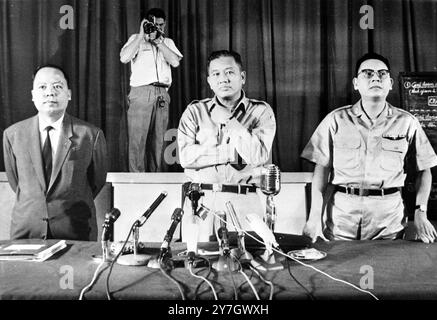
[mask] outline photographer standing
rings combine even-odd
[[[170,98],[168,91],[172,81],[171,72],[171,67],[177,68],[183,56],[176,47],[172,39],[165,37],[166,16],[162,9],[152,8],[147,12],[146,16],[142,17],[138,34],[133,34],[120,51],[120,62],[125,63],[131,62],[130,92],[128,97],[129,107],[127,114],[129,143],[129,172],[156,172],[163,171],[164,136],[168,123]]]

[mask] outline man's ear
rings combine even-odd
[[[207,77],[207,81],[211,90],[212,90],[211,80],[210,79],[209,74]]]
[[[68,93],[68,100],[71,100],[72,93],[70,89],[68,91],[69,95]]]
[[[390,90],[394,89],[393,88],[394,81],[393,78],[390,78]]]
[[[358,80],[355,76],[352,81],[353,85],[355,90],[358,90]]]
[[[245,71],[241,71],[242,83],[244,86],[246,79],[246,72]]]

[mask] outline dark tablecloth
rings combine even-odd
[[[314,244],[316,248],[328,254],[324,259],[307,263],[335,277],[366,288],[380,299],[437,299],[437,244],[425,244],[420,242],[401,240],[393,241],[340,241]],[[81,291],[91,280],[99,263],[93,260],[91,256],[101,254],[101,246],[99,242],[89,242],[67,241],[68,247],[44,262],[36,262],[0,261],[0,299],[78,299]],[[110,286],[114,299],[182,299],[176,286],[157,269],[153,269],[143,266],[126,266],[115,264],[110,280]],[[290,260],[290,270],[295,278],[311,293],[314,299],[359,299],[372,300],[371,296],[330,278],[296,262]],[[275,286],[274,299],[281,300],[296,299],[300,300],[312,298],[290,275],[286,267],[282,270],[264,272],[265,278],[272,281]],[[211,289],[204,283],[199,286],[202,281],[191,276],[188,270],[182,267],[171,270],[171,275],[181,283],[187,299],[214,300]],[[234,291],[230,274],[213,270],[208,277],[217,291],[219,299],[234,299]],[[84,295],[86,299],[106,299],[105,286],[106,276],[109,269],[105,269],[92,289]],[[239,294],[239,299],[254,300],[255,296],[241,273],[232,274]],[[263,282],[251,270],[246,270],[261,299],[268,299],[270,287]],[[172,244],[174,255],[186,247],[181,242]],[[150,248],[150,253],[156,253],[160,243],[145,244]],[[200,275],[207,275],[207,269],[195,269]],[[217,248],[216,244],[201,244],[201,247]]]

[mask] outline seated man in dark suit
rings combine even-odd
[[[3,136],[3,145],[5,168],[9,183],[16,195],[15,203],[12,214],[11,231],[11,239],[27,238],[89,240],[90,226],[89,219],[95,211],[94,199],[105,184],[107,171],[106,154],[106,142],[102,130],[86,122],[71,116],[65,112],[71,97],[67,75],[59,66],[45,65],[35,71],[33,81],[32,99],[38,111],[37,115],[14,124],[5,130]]]

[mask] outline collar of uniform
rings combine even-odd
[[[244,111],[246,112],[249,105],[249,100],[246,96],[244,90],[241,90],[242,94],[238,103],[234,110],[235,110],[241,106],[241,103],[244,107]],[[219,101],[216,95],[214,98],[210,100],[208,104],[207,104],[209,112],[211,112],[213,108],[217,105],[222,105]]]
[[[362,104],[360,99],[358,102],[357,102],[348,110],[350,115],[357,117],[359,117],[363,115],[364,111],[362,107]],[[387,100],[383,111],[382,112],[384,113],[386,117],[392,117],[393,115],[393,107]]]

